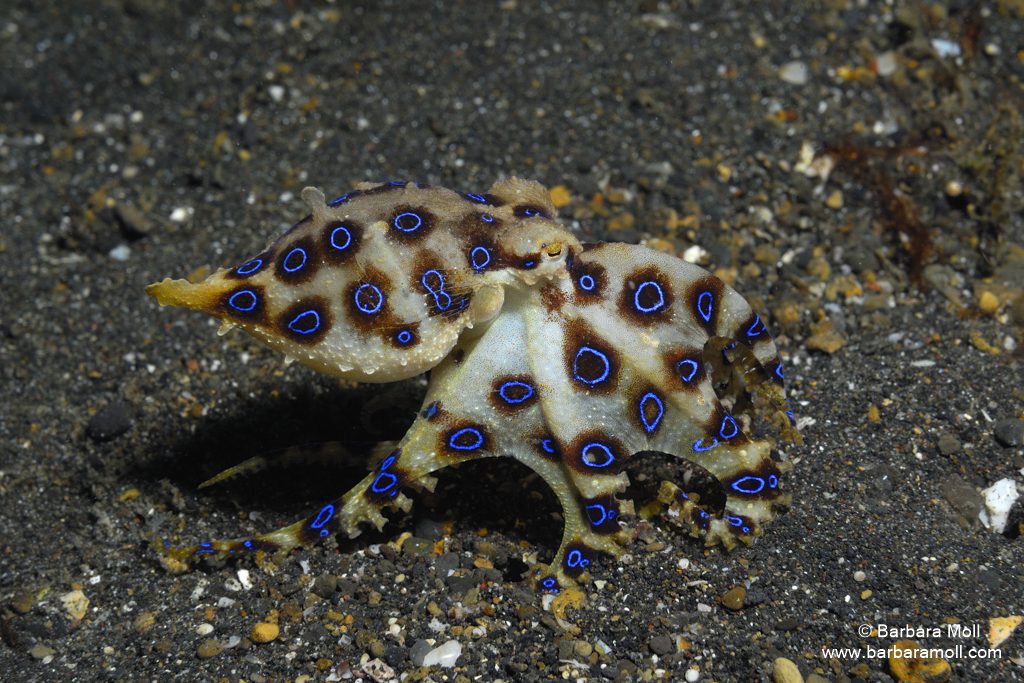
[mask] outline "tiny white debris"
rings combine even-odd
[[[233,606],[236,602],[234,599],[226,597],[222,597],[218,599],[217,606],[220,608],[227,608]]]
[[[204,622],[200,624],[196,627],[196,634],[200,636],[204,636],[208,635],[214,631],[214,628],[212,624]]]
[[[178,207],[173,209],[170,215],[170,220],[176,223],[184,223],[192,217],[194,210],[192,207]]]
[[[887,51],[877,55],[875,63],[877,72],[879,76],[886,77],[892,75],[896,70],[898,64],[895,52],[891,51]]]
[[[556,596],[552,593],[545,593],[542,598],[542,608],[546,611],[550,611],[550,607],[554,600]]]
[[[677,567],[682,570],[687,570],[690,566],[690,562],[689,558],[683,558],[679,559],[677,563]]]
[[[109,251],[108,256],[116,261],[125,262],[131,257],[131,248],[126,244],[120,244]]]
[[[241,591],[242,587],[241,583],[237,580],[233,578],[229,578],[225,580],[224,587],[228,590],[235,592]]]
[[[682,257],[686,262],[693,263],[701,262],[709,257],[709,253],[704,249],[698,245],[692,245],[683,252]]]
[[[230,649],[235,647],[241,643],[241,637],[237,635],[231,635],[228,639],[224,645],[225,649]]]
[[[245,569],[241,569],[237,571],[237,576],[240,583],[246,590],[252,589],[253,585],[250,576],[249,570]]]
[[[190,599],[193,601],[198,601],[202,596],[205,592],[206,587],[209,583],[207,579],[203,578],[198,581],[196,586],[190,595]]]
[[[423,662],[423,666],[440,666],[444,668],[450,668],[455,666],[457,659],[461,656],[462,650],[461,644],[455,640],[449,640],[440,646],[432,650],[425,655]]]
[[[700,673],[698,669],[691,668],[686,671],[684,676],[687,683],[696,683],[700,677]]]
[[[933,360],[918,360],[910,363],[914,367],[932,367],[936,365],[936,362]]]
[[[709,613],[712,611],[712,607],[710,605],[703,603],[697,603],[697,609],[699,613]]]
[[[1006,527],[1009,512],[1020,495],[1016,482],[1009,477],[998,481],[988,488],[981,492],[984,499],[985,508],[979,512],[979,518],[985,527],[1002,534]]]
[[[102,576],[100,575],[95,575],[91,577],[90,577],[88,581],[90,585],[95,585],[99,584],[102,580]]]
[[[280,102],[283,100],[285,93],[285,88],[280,85],[270,85],[268,91],[270,96],[274,102]]]
[[[960,56],[961,52],[959,45],[951,40],[937,38],[931,40],[931,45],[939,57],[955,57]]]
[[[779,77],[785,82],[796,85],[803,85],[807,83],[809,76],[809,71],[806,63],[796,60],[784,64],[779,70]]]

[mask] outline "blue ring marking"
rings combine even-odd
[[[211,546],[213,545],[209,542],[199,543],[199,548],[195,552],[196,554],[207,553],[212,553],[216,552]]]
[[[531,259],[523,262],[521,266],[525,269],[531,269],[536,266],[536,261]]]
[[[439,409],[439,402],[435,401],[430,404],[425,410],[423,414],[424,418],[428,420],[433,419],[436,415]]]
[[[590,274],[585,274],[581,275],[578,281],[579,286],[584,290],[589,292],[594,290],[596,286],[595,280]]]
[[[399,343],[404,345],[408,344],[412,341],[413,337],[412,333],[408,329],[403,329],[396,334],[396,339]]]
[[[396,454],[391,454],[380,464],[379,471],[383,472],[389,468],[392,463],[396,460],[397,456]]]
[[[404,233],[412,233],[419,229],[423,224],[423,218],[418,214],[414,212],[404,212],[395,216],[392,222],[393,227]],[[416,222],[414,226],[410,227],[403,227],[400,223],[401,219],[406,216],[410,216],[414,218]]]
[[[708,519],[710,518],[710,514],[703,510],[698,510],[698,516],[703,519]]]
[[[665,307],[665,300],[664,293],[661,286],[656,281],[643,281],[637,288],[634,293],[634,306],[640,313],[647,314],[653,313]],[[641,292],[648,286],[654,287],[658,295],[658,301],[649,307],[643,307],[640,301]]]
[[[259,270],[264,264],[263,260],[259,258],[255,258],[236,268],[235,273],[242,276],[247,276],[252,274]]]
[[[596,520],[594,515],[588,513],[588,517],[592,526],[598,527],[605,522],[614,518],[616,513],[614,509],[607,508],[607,507],[600,503],[592,503],[584,508],[588,511],[594,510],[600,515]]]
[[[728,440],[736,437],[739,433],[739,428],[734,418],[729,415],[725,415],[722,420],[719,431],[719,434],[723,440]],[[725,432],[727,425],[731,425],[732,429],[731,433],[727,435]]]
[[[303,312],[295,316],[288,324],[288,328],[293,332],[304,335],[310,334],[315,332],[321,327],[321,321],[319,313],[314,308]],[[314,320],[314,324],[310,327],[303,329],[300,321],[309,317],[312,316]]]
[[[590,564],[590,561],[584,557],[582,552],[577,549],[573,549],[568,554],[566,558],[566,565],[571,568],[581,567],[585,567]]]
[[[606,380],[610,374],[611,364],[606,354],[588,345],[582,345],[575,356],[573,364],[573,375],[575,379],[589,386],[594,386]],[[580,358],[584,353],[589,353],[597,356],[604,363],[604,371],[598,378],[591,380],[585,379],[579,375],[578,369],[578,365]]]
[[[286,272],[293,273],[304,267],[308,259],[306,251],[300,247],[294,247],[285,257],[282,262],[282,266]],[[288,266],[296,252],[301,255],[301,262],[297,265],[293,267]]]
[[[531,207],[525,207],[522,211],[522,215],[525,217],[536,217],[538,216],[543,217],[547,216],[541,211]]]
[[[777,475],[773,474],[768,476],[768,486],[773,489],[778,486],[778,479]]]
[[[664,406],[663,402],[659,396],[653,392],[648,392],[642,396],[639,402],[639,408],[640,420],[646,432],[650,434],[657,428],[664,414]],[[646,415],[645,405],[649,400],[653,400],[657,407],[657,415],[649,422]]]
[[[528,383],[516,380],[511,380],[500,385],[498,393],[502,400],[511,405],[519,404],[531,398],[535,393],[533,386]],[[506,390],[515,387],[521,387],[526,389],[526,393],[518,399],[506,395]]]
[[[489,250],[482,246],[476,246],[471,250],[470,259],[473,269],[479,271],[487,267],[491,262],[492,258]]]
[[[600,442],[595,441],[585,445],[581,451],[581,460],[585,466],[597,469],[605,468],[612,464],[616,459],[608,446]],[[595,462],[589,457],[591,449],[597,449],[602,451],[605,458],[602,462]]]
[[[739,527],[743,525],[743,521],[741,517],[735,516],[726,516],[728,523],[732,526]]]
[[[708,291],[704,291],[699,294],[696,307],[699,314],[705,322],[710,322],[713,311],[714,298],[712,292]]]
[[[315,529],[320,529],[326,525],[334,515],[335,509],[332,504],[327,504],[319,511],[317,516],[314,521],[310,524],[310,528]]]
[[[774,374],[778,377],[780,381],[784,381],[784,379],[781,360],[774,370]]]
[[[483,196],[479,194],[471,193],[464,193],[464,197],[473,201],[477,203],[484,204],[488,204],[487,199]]]
[[[336,227],[331,233],[329,242],[333,248],[340,251],[346,250],[352,244],[352,235],[350,230],[343,225]],[[337,237],[339,231],[344,233],[344,244],[338,244]]]
[[[441,271],[434,269],[425,271],[421,278],[421,283],[426,290],[433,296],[435,305],[442,312],[446,311],[452,306],[452,298],[445,290],[445,278]],[[438,278],[440,284],[436,291],[428,282],[428,276],[432,274]],[[445,298],[443,304],[441,297]]]
[[[247,540],[243,542],[243,546],[249,549],[252,549],[253,545],[252,540]]]
[[[796,421],[795,416],[792,410],[788,410],[787,409],[786,414],[788,417],[791,425],[795,426],[796,425]]]
[[[553,440],[549,438],[541,439],[540,446],[546,453],[554,455],[557,454],[557,449],[554,444]]]
[[[484,222],[491,223],[495,220],[493,216],[489,214],[485,213],[481,214],[480,213],[480,217]]]
[[[249,289],[243,289],[234,293],[228,300],[228,304],[237,311],[244,312],[250,312],[254,310],[258,304],[258,298],[255,292]],[[249,305],[246,306],[235,300],[239,297],[247,294],[250,298]]]
[[[544,590],[553,593],[559,592],[559,588],[557,586],[556,579],[552,577],[545,578],[545,580],[541,582]]]
[[[388,185],[389,185],[397,187],[404,187],[407,183],[407,181],[401,180],[391,180],[393,181],[388,181]]]
[[[759,493],[765,486],[765,481],[760,477],[748,475],[735,481],[731,485],[732,489],[740,493],[751,495]],[[745,488],[740,485],[748,480],[751,480],[756,488]]]
[[[370,283],[363,283],[357,289],[354,295],[354,300],[357,307],[360,311],[366,314],[376,314],[381,308],[384,301],[384,295],[378,287]],[[361,300],[361,294],[367,290],[371,291],[373,295],[377,297],[375,305],[365,306]]]
[[[352,197],[353,193],[347,193],[333,200],[328,204],[331,208],[339,205],[345,202]]]
[[[718,439],[716,438],[713,439],[710,445],[704,445],[704,439],[703,437],[693,442],[692,449],[696,452],[704,452],[710,450],[718,445]]]
[[[762,334],[766,331],[765,327],[758,314],[755,314],[755,322],[746,330],[746,335],[751,338],[756,337]]]
[[[380,472],[371,484],[371,491],[375,493],[384,493],[393,488],[394,488],[397,483],[397,477],[395,474],[388,472]],[[398,494],[396,489],[393,494],[394,495]]]
[[[692,381],[700,368],[698,362],[692,359],[685,359],[678,362],[675,369],[679,372],[679,376],[684,382],[688,383]],[[689,369],[688,374],[683,368],[684,365]]]
[[[471,451],[479,449],[484,443],[484,436],[478,429],[471,427],[465,427],[453,433],[449,439],[449,446],[455,450],[464,451]],[[468,445],[461,445],[455,442],[465,433],[470,433],[476,437],[476,441],[472,444]]]

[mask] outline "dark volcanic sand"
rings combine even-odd
[[[1024,544],[980,527],[977,490],[1005,477],[1021,478],[1023,282],[1024,30],[1021,2],[700,2],[495,2],[323,4],[125,1],[49,3],[8,0],[0,11],[0,375],[0,677],[3,681],[388,680],[387,666],[407,681],[678,680],[695,668],[703,681],[767,680],[778,656],[827,681],[891,680],[885,659],[825,659],[822,647],[884,647],[894,639],[859,637],[860,624],[935,628],[950,620],[982,627],[965,645],[986,647],[989,618],[1024,613]],[[302,516],[355,481],[360,471],[319,463],[279,468],[222,489],[195,489],[204,478],[247,457],[302,443],[395,439],[413,416],[423,383],[352,389],[291,366],[239,333],[218,338],[211,320],[180,310],[160,310],[142,289],[156,279],[242,260],[303,213],[297,191],[312,183],[335,195],[362,179],[410,178],[476,192],[510,173],[569,188],[573,201],[561,210],[587,240],[648,241],[679,254],[696,243],[708,251],[702,263],[729,279],[773,320],[807,445],[785,449],[797,465],[786,483],[795,503],[749,550],[707,552],[659,518],[644,521],[626,559],[596,568],[584,602],[555,619],[522,578],[527,556],[551,557],[561,532],[555,501],[536,479],[509,463],[485,462],[443,475],[437,494],[417,496],[414,510],[377,533],[296,552],[270,574],[250,560],[170,575],[147,544],[154,535],[189,542],[271,529]],[[1000,661],[950,658],[954,678],[965,681],[1024,681],[1021,632],[1004,644]],[[826,182],[794,170],[805,142],[842,160]],[[429,640],[461,644],[456,669],[418,668]],[[649,460],[630,470],[644,491],[680,471]],[[263,645],[249,639],[256,622],[277,620],[281,634]],[[721,599],[737,585],[747,588],[738,610]]]

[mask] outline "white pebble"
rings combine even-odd
[[[285,93],[285,88],[280,85],[272,85],[267,89],[270,95],[274,102],[280,102],[283,100]]]
[[[802,85],[806,84],[809,78],[809,71],[807,66],[803,61],[796,60],[784,64],[779,70],[779,77],[785,82],[796,85]]]
[[[205,622],[197,626],[196,631],[197,635],[202,636],[208,635],[214,631],[214,628],[212,624],[206,623]]]
[[[685,680],[689,683],[694,683],[699,680],[700,676],[700,672],[696,669],[691,668],[686,671],[685,676]]]
[[[960,47],[958,43],[945,39],[936,38],[931,40],[931,45],[939,57],[955,57],[960,55],[961,53]]]
[[[859,570],[854,573],[853,577],[855,581],[859,582],[863,582],[866,578],[866,572]]]
[[[898,64],[895,52],[891,51],[887,51],[877,55],[875,63],[878,75],[884,77],[892,75],[896,70]]]
[[[131,248],[126,244],[121,244],[111,249],[108,254],[111,259],[122,262],[129,260],[131,254]]]
[[[247,590],[252,589],[253,585],[250,576],[249,570],[245,569],[241,569],[237,571],[237,576],[239,581],[243,587]]]
[[[191,207],[178,207],[173,209],[170,215],[170,220],[177,223],[185,223],[193,214],[195,210]]]
[[[457,640],[450,640],[427,653],[423,661],[423,666],[440,666],[444,668],[450,668],[455,666],[456,662],[462,653],[462,646]]]
[[[988,488],[982,491],[985,505],[985,509],[979,512],[979,518],[986,527],[998,533],[1003,533],[1006,527],[1009,512],[1020,495],[1016,482],[1009,477],[998,481]]]

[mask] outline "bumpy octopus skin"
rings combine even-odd
[[[385,510],[411,506],[403,490],[434,487],[434,471],[483,457],[512,457],[536,472],[557,495],[564,517],[564,535],[553,561],[531,572],[540,590],[555,591],[584,579],[600,555],[618,556],[628,536],[621,516],[633,507],[617,497],[629,484],[623,466],[643,451],[670,454],[702,468],[717,479],[724,507],[664,481],[658,495],[670,519],[710,545],[748,544],[789,500],[769,441],[751,436],[755,416],[773,425],[785,440],[799,441],[784,399],[782,364],[763,321],[737,292],[700,267],[645,247],[614,243],[582,244],[558,221],[547,191],[539,183],[510,178],[479,195],[403,182],[368,184],[330,202],[314,187],[302,191],[312,213],[255,257],[230,270],[221,269],[199,284],[169,278],[146,289],[159,303],[202,310],[311,368],[348,381],[391,382],[430,372],[427,396],[416,420],[398,444],[382,452],[368,475],[348,492],[302,521],[269,533],[165,551],[169,566],[183,568],[197,556],[224,557],[248,550],[284,551],[334,533],[357,536],[363,523],[382,528]]]

